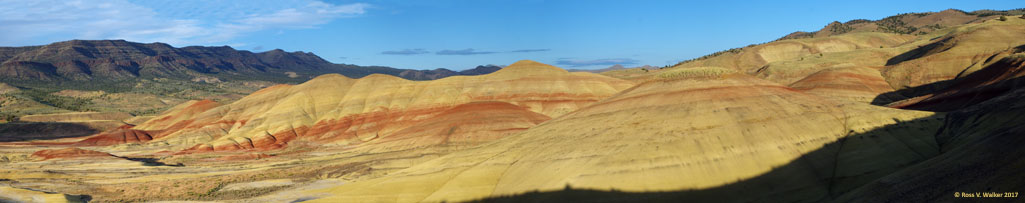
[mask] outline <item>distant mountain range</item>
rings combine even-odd
[[[0,75],[6,80],[87,81],[96,79],[117,80],[158,77],[190,80],[196,78],[218,77],[222,80],[235,78],[264,80],[282,82],[301,82],[321,74],[336,73],[353,78],[358,78],[375,73],[392,75],[412,80],[431,80],[456,75],[475,75],[491,73],[501,68],[494,66],[480,66],[474,69],[458,72],[445,69],[425,70],[400,69],[380,66],[364,66],[331,63],[312,53],[306,52],[288,52],[278,49],[257,53],[234,49],[228,46],[214,47],[192,46],[176,48],[164,43],[139,43],[120,40],[71,40],[40,46],[14,47],[0,47]]]
[[[460,75],[479,75],[488,74],[502,69],[502,67],[496,65],[492,65],[481,65],[474,68],[461,71],[455,71],[447,69],[441,68],[436,69],[432,70],[406,70],[401,72],[396,76],[412,80],[431,80],[438,79],[451,76]]]

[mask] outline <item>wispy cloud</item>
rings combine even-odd
[[[608,58],[604,59],[582,60],[575,60],[567,58],[561,58],[555,62],[559,65],[574,67],[591,66],[598,66],[623,65],[629,65],[636,64],[640,61],[634,59],[626,58]]]
[[[385,51],[381,52],[381,54],[390,55],[412,55],[425,54],[430,52],[423,49],[402,49],[404,50],[389,51]]]
[[[444,50],[436,52],[437,55],[472,55],[487,54],[491,54],[496,53],[498,52],[482,51],[476,51],[475,49],[469,48],[468,49],[456,50]]]
[[[513,52],[522,53],[525,52],[540,52],[549,51],[552,49],[522,49],[520,50],[514,50],[509,52]]]
[[[362,15],[370,5],[362,3],[336,5],[314,0],[301,0],[288,2],[270,1],[245,4],[250,7],[241,7],[237,3],[215,1],[202,3],[173,1],[145,1],[133,2],[122,0],[103,1],[99,0],[80,0],[76,1],[52,0],[40,1],[3,1],[0,5],[0,12],[4,15],[0,20],[0,44],[13,46],[46,43],[59,40],[78,39],[121,39],[143,42],[163,42],[175,45],[183,45],[224,43],[247,33],[271,29],[307,29],[331,22],[335,19]]]
[[[444,50],[433,52],[438,55],[481,55],[485,54],[508,53],[514,53],[537,52],[550,51],[550,49],[527,49],[515,50],[506,52],[486,51],[479,51],[475,49],[472,48],[453,50]],[[402,49],[404,50],[385,51],[380,54],[393,55],[416,55],[430,53],[430,52],[424,49]]]

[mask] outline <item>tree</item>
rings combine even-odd
[[[997,19],[1001,21],[1005,21],[1008,19],[1004,16],[1001,16]]]

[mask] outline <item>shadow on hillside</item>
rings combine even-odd
[[[932,116],[884,126],[864,133],[851,135],[825,145],[818,149],[805,154],[786,164],[772,169],[768,172],[752,178],[712,188],[692,190],[642,192],[628,192],[615,190],[591,189],[579,189],[568,185],[561,191],[536,191],[506,196],[497,196],[470,201],[471,202],[820,202],[833,200],[842,194],[905,167],[911,166],[939,154],[938,147],[922,154],[920,150],[902,151],[884,147],[883,141],[894,146],[911,148],[904,139],[925,139],[934,141],[934,135],[939,129],[920,130],[930,122],[935,122],[930,126],[938,126],[943,120],[938,116]],[[857,160],[886,160],[881,163],[864,163],[869,165],[888,164],[889,156],[917,157],[912,163],[898,164],[893,168],[883,167],[877,171],[854,177],[840,177],[836,174],[839,156],[863,153],[858,151],[841,154],[850,149],[857,149],[878,148],[882,153],[867,153],[873,156]],[[916,134],[910,134],[910,129],[918,130]],[[852,163],[850,159],[846,159],[848,164]],[[844,148],[846,142],[848,148]]]
[[[946,43],[952,39],[950,37],[945,39],[922,46],[909,51],[890,58],[887,61],[886,66],[898,64],[902,62],[916,59],[924,57],[932,54],[939,53],[947,50],[933,51]]]
[[[939,92],[945,89],[955,82],[948,80],[946,81],[941,81],[923,85],[898,90],[881,94],[875,97],[871,103],[873,105],[883,106],[891,103],[906,99],[911,98],[928,95],[929,94]]]
[[[88,195],[72,195],[64,194],[64,197],[67,202],[89,202],[92,200],[92,196]]]
[[[85,125],[74,123],[48,122],[14,122],[0,124],[0,142],[8,142],[55,139],[87,136],[100,132]]]
[[[1009,79],[1004,78],[1010,74],[1014,74],[1025,60],[1019,59],[1000,59],[990,65],[962,77],[950,80],[936,82],[915,87],[895,91],[882,94],[873,99],[872,104],[877,105],[884,105],[900,100],[933,94],[946,94],[939,97],[925,100],[912,105],[905,106],[900,108],[907,109],[934,111],[951,111],[982,102],[1009,92],[1025,84],[1025,77]],[[1025,45],[1015,48],[1020,51],[1025,50]],[[996,82],[991,84],[988,82]]]
[[[160,160],[155,158],[133,157],[126,157],[116,156],[116,157],[131,161],[142,162],[144,166],[166,166],[179,167],[183,167],[184,165],[183,163],[171,164],[169,164],[159,161]]]

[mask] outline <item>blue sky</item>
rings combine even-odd
[[[566,68],[590,69],[603,68],[616,64],[631,66],[649,65],[660,66],[721,50],[774,40],[793,31],[814,31],[835,20],[841,22],[854,19],[878,19],[899,13],[937,11],[952,8],[970,11],[982,9],[1011,9],[1025,7],[1020,1],[955,1],[945,0],[893,2],[889,0],[829,1],[570,1],[525,0],[521,1],[411,1],[368,0],[364,1],[305,0],[243,1],[156,0],[138,1],[92,1],[88,0],[34,1],[0,0],[0,46],[40,45],[72,39],[121,39],[140,42],[165,42],[177,47],[196,45],[213,46],[228,45],[238,49],[260,52],[278,48],[288,51],[312,52],[331,62],[364,65],[381,65],[399,68],[422,69],[445,68],[460,70],[486,64],[509,64],[522,59],[530,59]]]

